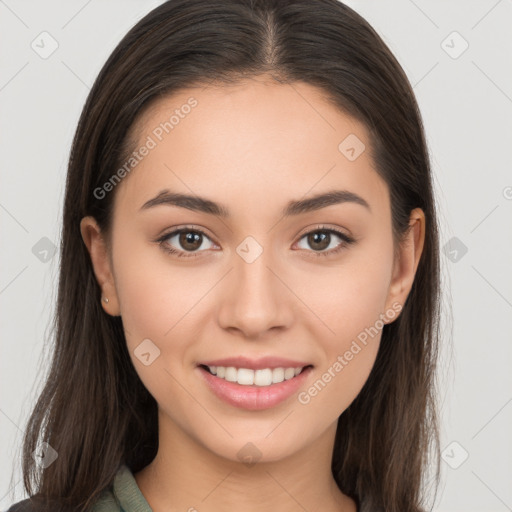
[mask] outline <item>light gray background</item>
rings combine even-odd
[[[512,371],[512,274],[509,267],[512,260],[512,59],[512,0],[414,0],[346,2],[365,17],[383,37],[404,68],[413,85],[423,114],[433,166],[442,225],[443,269],[445,311],[443,319],[447,348],[453,328],[453,352],[445,347],[441,363],[442,435],[442,482],[434,509],[440,512],[470,511],[497,512],[512,510]],[[23,427],[41,384],[40,359],[48,356],[43,347],[56,294],[59,256],[43,252],[53,244],[58,247],[67,158],[78,117],[90,87],[112,49],[135,22],[161,2],[126,0],[60,0],[44,1],[0,0],[0,161],[1,177],[0,200],[1,243],[0,260],[1,353],[0,362],[0,510],[24,497],[18,460]],[[59,44],[57,50],[45,60],[31,48],[32,41],[48,49],[51,41],[40,42],[44,30]],[[16,469],[11,486],[11,469]]]

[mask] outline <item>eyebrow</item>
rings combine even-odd
[[[371,211],[370,206],[367,201],[360,196],[352,192],[345,190],[333,190],[324,193],[320,193],[306,199],[296,200],[289,201],[283,209],[281,213],[283,217],[293,216],[321,209],[335,204],[352,203],[358,204]],[[168,205],[181,207],[191,210],[226,218],[230,217],[229,210],[223,205],[215,202],[206,198],[173,192],[166,189],[160,192],[157,196],[149,200],[143,204],[140,210],[144,210],[161,205]]]

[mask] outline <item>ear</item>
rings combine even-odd
[[[83,240],[87,248],[90,255],[94,273],[102,292],[101,303],[104,310],[109,314],[113,316],[120,316],[120,310],[111,263],[106,243],[99,227],[93,216],[83,217],[80,223],[80,228]],[[103,299],[108,298],[108,303]]]
[[[388,295],[386,302],[386,309],[391,308],[393,304],[399,303],[402,308],[412,288],[418,264],[424,247],[425,231],[425,216],[422,209],[416,208],[410,213],[409,229],[405,237],[397,251],[393,267],[392,279],[389,286]]]

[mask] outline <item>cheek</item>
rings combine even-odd
[[[361,331],[375,323],[384,311],[392,273],[392,245],[386,238],[376,239],[358,247],[351,248],[340,261],[339,265],[322,268],[312,274],[302,286],[301,295],[307,298],[307,304],[316,315],[317,320],[315,329],[322,329],[333,349],[357,336]]]
[[[164,340],[171,336],[174,327],[194,305],[211,285],[211,276],[206,272],[197,272],[190,268],[180,270],[174,265],[170,265],[165,252],[155,244],[139,240],[127,233],[119,231],[115,244],[114,261],[116,288],[124,327],[133,344],[145,338]]]
[[[324,357],[321,366],[317,370],[317,380],[305,392],[303,404],[311,402],[311,411],[332,410],[334,418],[343,412],[357,396],[367,379],[375,362],[384,325],[386,299],[392,271],[392,245],[381,238],[370,251],[369,245],[352,253],[335,270],[323,271],[315,274],[314,280],[315,286],[307,286],[308,307],[317,315],[311,315],[310,328],[313,339],[321,340]]]
[[[145,387],[159,403],[163,403],[171,396],[186,400],[183,390],[174,377],[175,369],[185,365],[188,344],[193,336],[187,314],[198,300],[198,293],[191,284],[192,275],[176,271],[165,265],[163,256],[156,264],[155,255],[160,249],[153,247],[139,251],[131,251],[114,263],[116,270],[116,286],[128,351],[134,367]]]

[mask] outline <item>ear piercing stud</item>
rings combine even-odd
[[[109,301],[109,299],[107,298],[102,299],[106,302],[104,303],[108,303]]]

